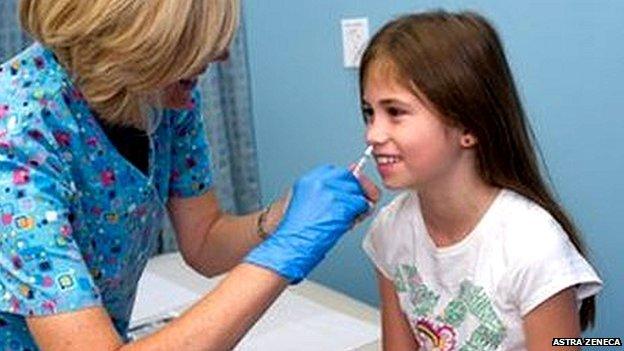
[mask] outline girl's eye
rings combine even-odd
[[[386,110],[387,114],[393,117],[397,117],[402,115],[406,113],[406,111],[402,109],[395,107],[388,107]]]
[[[363,119],[365,124],[369,124],[371,122],[373,115],[374,112],[372,108],[368,106],[363,106],[362,109],[362,113]]]

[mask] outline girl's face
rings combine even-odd
[[[201,69],[200,71],[193,74],[188,78],[182,79],[168,86],[164,90],[164,95],[162,103],[165,108],[180,109],[190,109],[194,107],[194,104],[192,100],[192,94],[193,90],[197,84],[199,76],[205,72],[208,68],[210,63],[215,62],[226,61],[230,53],[226,50],[225,52],[212,60]]]
[[[363,112],[366,125],[366,140],[373,148],[373,152],[379,172],[386,187],[393,189],[407,188],[418,189],[435,180],[441,179],[452,170],[460,158],[462,151],[461,140],[462,130],[445,125],[436,114],[411,91],[405,88],[387,75],[373,63],[364,81],[363,100]]]

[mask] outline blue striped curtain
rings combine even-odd
[[[0,62],[3,62],[27,46],[29,43],[28,39],[20,29],[17,13],[17,0],[0,0]]]
[[[200,85],[203,97],[203,110],[208,136],[211,146],[211,155],[215,189],[223,209],[229,212],[240,214],[257,210],[260,206],[260,191],[255,138],[250,103],[251,102],[243,22],[231,46],[229,59],[225,62],[213,64],[200,80]],[[27,46],[30,42],[20,29],[17,14],[17,0],[0,0],[0,13],[3,17],[0,21],[0,63],[5,61]],[[171,230],[166,230],[163,235],[159,251],[164,252],[176,250],[175,238]]]
[[[227,61],[213,64],[201,78],[199,84],[202,94],[203,110],[210,146],[215,189],[222,208],[230,213],[243,214],[259,209],[261,205],[261,198],[255,136],[251,111],[251,99],[246,51],[244,20],[241,25],[230,47],[229,57]],[[160,252],[168,252],[177,250],[173,230],[165,230]]]
[[[212,146],[213,166],[216,178],[217,191],[221,197],[223,207],[233,212],[244,213],[258,209],[260,205],[260,194],[255,135],[251,113],[251,97],[246,48],[243,24],[242,23],[230,48],[230,55],[227,61],[212,65],[200,81],[204,104],[203,108],[210,142]]]

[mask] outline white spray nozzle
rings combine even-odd
[[[352,173],[356,176],[358,176],[362,170],[368,158],[372,155],[373,147],[372,145],[369,145],[365,150],[363,155],[358,161],[354,168],[353,167]]]

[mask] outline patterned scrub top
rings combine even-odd
[[[212,182],[207,142],[196,90],[194,108],[186,110],[166,110],[151,138],[149,176],[145,175],[120,155],[107,137],[85,100],[51,52],[39,44],[35,44],[0,67],[0,350],[37,350],[36,346],[30,335],[25,322],[25,316],[41,316],[73,311],[92,306],[103,306],[108,312],[118,332],[125,337],[134,300],[138,280],[148,259],[155,249],[166,213],[163,205],[170,196],[186,197],[199,195],[209,189]]]

